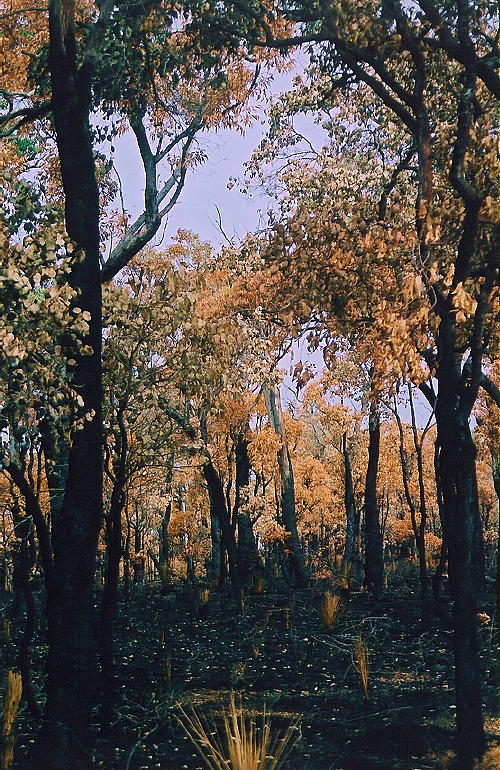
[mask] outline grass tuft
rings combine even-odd
[[[15,742],[14,731],[14,727],[20,703],[22,692],[22,680],[20,674],[12,671],[8,671],[6,689],[4,699],[0,752],[0,765],[3,770],[7,770],[11,767],[14,756],[14,746]]]
[[[369,689],[368,691],[369,679],[368,649],[361,636],[360,636],[355,645],[354,650],[354,657],[353,655],[354,664],[360,675],[361,682],[365,701],[369,701]]]
[[[228,710],[223,712],[222,727],[218,728],[206,720],[192,708],[189,715],[181,706],[178,721],[204,761],[209,770],[277,770],[299,739],[300,733],[298,727],[299,719],[292,721],[282,735],[273,734],[270,714],[265,708],[258,721],[236,706],[235,696],[231,693]]]
[[[320,614],[325,628],[330,629],[333,625],[339,613],[341,605],[340,597],[336,594],[334,594],[330,591],[325,591],[323,594],[320,607]]]

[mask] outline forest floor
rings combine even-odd
[[[330,630],[323,628],[318,609],[318,591],[298,592],[293,595],[270,590],[246,598],[244,617],[234,618],[226,594],[212,593],[204,619],[199,617],[191,588],[178,586],[165,596],[155,584],[135,588],[121,601],[117,630],[117,684],[119,694],[116,718],[105,735],[101,730],[97,737],[96,765],[109,770],[202,770],[205,766],[175,718],[180,706],[218,719],[234,689],[247,711],[260,714],[264,705],[271,710],[273,728],[283,732],[293,718],[301,716],[299,740],[283,767],[292,770],[423,770],[446,767],[453,756],[454,730],[452,632],[437,623],[424,632],[419,619],[418,588],[411,565],[403,565],[380,600],[372,601],[364,592],[353,592]],[[498,675],[496,659],[498,624],[487,620],[480,628],[484,674],[483,698],[489,742],[498,741],[500,722],[497,709]],[[361,634],[369,650],[369,703],[364,700],[359,674],[353,662],[353,649]],[[32,738],[30,717],[25,711],[20,717],[18,745],[21,750]],[[480,608],[490,616],[494,616],[494,597],[491,593]]]

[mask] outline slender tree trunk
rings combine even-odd
[[[417,521],[417,509],[410,488],[407,453],[404,444],[404,431],[402,422],[398,411],[396,397],[394,403],[394,412],[398,426],[399,438],[399,452],[405,498],[410,512],[411,523],[418,555],[420,583],[421,612],[423,625],[427,627],[430,621],[429,587],[428,582],[425,541],[426,508],[423,475],[422,453],[416,432],[415,417],[412,400],[412,428],[414,439],[414,445],[417,456],[419,491],[419,503],[420,521]],[[411,384],[409,386],[411,399]]]
[[[359,528],[359,513],[355,501],[354,489],[351,464],[350,456],[347,444],[347,436],[344,432],[342,439],[342,452],[344,464],[344,501],[346,516],[346,532],[344,552],[342,562],[342,569],[345,570],[347,566],[352,564],[355,552],[356,540],[357,532]]]
[[[168,529],[171,517],[172,509],[172,502],[170,501],[167,505],[161,521],[159,536],[160,534],[159,547],[159,559],[158,570],[160,579],[162,583],[162,591],[166,593],[170,579],[170,547],[168,533]]]
[[[123,555],[124,564],[123,569],[123,582],[125,594],[128,598],[130,587],[130,551],[131,531],[130,522],[127,511],[128,507],[128,502],[126,502],[125,507],[126,529],[126,533],[124,538]]]
[[[117,429],[115,438],[117,450],[117,456],[114,463],[114,479],[109,510],[106,520],[106,564],[105,583],[101,605],[100,626],[102,698],[101,724],[105,730],[110,725],[116,697],[114,682],[113,637],[113,627],[118,605],[119,569],[122,553],[122,513],[126,499],[125,492],[128,437],[125,422],[126,402],[121,402],[118,407],[117,416]]]
[[[235,501],[233,511],[233,520],[237,520],[238,542],[238,562],[242,587],[247,589],[251,582],[253,569],[258,565],[259,559],[250,514],[242,508],[248,501],[249,495],[250,473],[250,460],[248,450],[248,442],[245,434],[241,433],[237,439],[235,456],[236,472]]]
[[[106,523],[106,557],[105,582],[102,597],[100,620],[100,652],[102,695],[101,724],[105,731],[110,725],[116,696],[114,684],[113,630],[118,601],[119,567],[122,554],[121,543],[121,519],[122,505],[120,499],[113,500],[113,495]]]
[[[23,696],[33,717],[38,720],[42,714],[34,694],[32,681],[31,646],[35,630],[36,616],[36,611],[31,580],[31,571],[35,563],[36,555],[30,543],[33,521],[29,511],[29,502],[26,500],[26,511],[22,514],[17,501],[12,508],[13,520],[18,546],[13,556],[13,585],[15,592],[14,615],[19,619],[23,601],[26,612],[26,616],[19,641],[18,658],[19,668],[22,678]]]
[[[497,447],[496,449],[491,451],[492,465],[492,475],[495,491],[500,504],[500,457],[497,453]],[[498,613],[500,617],[500,556],[498,546],[496,552],[496,573],[497,595],[498,599],[497,604]],[[498,537],[500,543],[500,514],[498,520]]]
[[[264,386],[263,393],[270,424],[281,440],[281,446],[277,454],[280,477],[281,489],[280,503],[282,524],[288,533],[285,546],[289,554],[289,562],[297,587],[302,588],[308,585],[308,574],[298,534],[296,516],[294,479],[292,463],[288,447],[278,386]]]
[[[222,580],[223,576],[222,571],[222,556],[221,552],[222,538],[220,523],[216,512],[210,504],[210,521],[211,541],[210,578],[219,588],[222,587]]]
[[[440,519],[441,523],[442,539],[439,562],[432,580],[434,601],[439,615],[442,616],[442,601],[443,577],[448,561],[448,548],[447,544],[448,530],[442,492],[442,487],[440,475],[440,467],[439,456],[440,452],[439,443],[436,439],[434,447],[434,469],[437,500]]]
[[[368,463],[365,484],[365,584],[367,589],[375,595],[379,594],[383,591],[384,583],[384,572],[383,545],[377,496],[377,481],[380,447],[380,416],[378,406],[373,400],[370,404],[369,419],[369,434]]]
[[[220,525],[223,544],[227,553],[229,574],[234,602],[238,613],[242,613],[242,596],[238,563],[238,557],[235,533],[227,506],[222,482],[211,460],[207,459],[203,467],[203,472],[207,484],[210,503],[211,515],[217,515]]]

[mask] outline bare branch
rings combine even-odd
[[[204,125],[198,120],[194,121],[160,153],[154,154],[151,149],[142,118],[137,118],[131,121],[143,163],[145,174],[144,211],[133,223],[113,250],[101,269],[101,282],[108,282],[145,246],[150,242],[160,227],[162,220],[172,209],[177,202],[184,185],[188,166],[187,162],[188,154],[196,133]],[[157,185],[157,165],[169,150],[176,146],[183,139],[188,139],[184,143],[180,160],[170,177],[158,191]],[[172,190],[174,191],[168,203],[160,210],[160,206]]]

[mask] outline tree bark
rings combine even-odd
[[[365,482],[365,585],[368,591],[378,596],[384,589],[384,572],[383,545],[379,514],[377,494],[377,481],[380,447],[380,415],[377,403],[373,401],[370,403],[369,420],[369,434],[368,463]]]
[[[14,499],[12,510],[15,533],[18,540],[18,547],[13,554],[13,587],[15,591],[15,600],[13,610],[14,617],[19,618],[23,600],[25,606],[26,616],[19,644],[18,656],[19,668],[22,678],[22,688],[23,698],[26,702],[31,714],[36,720],[40,719],[41,711],[34,694],[32,682],[32,670],[30,650],[35,630],[36,616],[36,611],[31,580],[31,571],[36,561],[36,553],[30,541],[32,532],[33,520],[29,512],[29,502],[25,500],[26,508],[23,515],[17,500]]]
[[[477,596],[482,584],[481,550],[478,546],[481,537],[476,475],[476,450],[468,423],[470,410],[464,406],[462,377],[459,357],[455,350],[454,322],[448,315],[441,320],[439,339],[441,358],[438,374],[439,386],[436,405],[436,414],[439,448],[439,474],[443,499],[444,525],[447,539],[450,588],[453,600],[453,614],[458,753],[464,768],[472,767],[473,760],[484,753],[485,740],[481,701],[481,674],[477,625]]]
[[[230,514],[227,508],[226,499],[221,479],[211,460],[207,459],[203,467],[203,471],[208,489],[210,503],[211,515],[217,516],[221,529],[222,539],[228,558],[228,566],[232,592],[237,613],[239,614],[243,611],[237,548],[234,529],[231,520]]]
[[[423,625],[427,627],[430,621],[429,591],[426,556],[425,541],[426,510],[422,455],[422,448],[418,439],[413,404],[411,400],[412,429],[415,450],[417,454],[417,466],[419,489],[419,506],[420,520],[417,522],[417,508],[410,489],[410,481],[408,467],[408,459],[404,444],[404,429],[398,410],[396,398],[394,398],[394,413],[398,427],[399,439],[399,450],[403,484],[405,498],[410,512],[411,523],[418,555],[420,584],[421,612]],[[411,385],[409,385],[410,400],[411,398]]]
[[[128,447],[128,439],[124,417],[126,404],[120,403],[117,413],[117,430],[116,437],[117,456],[114,463],[114,477],[109,510],[105,521],[106,541],[106,563],[105,582],[101,605],[100,624],[100,645],[102,693],[101,729],[107,730],[111,722],[116,696],[114,682],[113,637],[113,627],[118,605],[119,569],[122,556],[122,513],[125,503],[126,468]]]
[[[102,308],[99,268],[99,197],[89,125],[92,69],[90,59],[78,67],[73,21],[71,17],[65,20],[62,0],[52,0],[49,4],[49,59],[52,93],[51,101],[65,200],[65,218],[67,233],[82,254],[82,260],[75,264],[68,281],[79,293],[74,304],[91,315],[89,332],[83,341],[92,347],[92,356],[77,356],[72,379],[73,388],[81,395],[90,417],[75,434],[68,455],[68,468],[63,501],[52,523],[55,580],[49,583],[47,593],[48,650],[47,669],[47,698],[42,731],[36,749],[36,766],[42,770],[83,770],[91,766],[91,713],[96,700],[95,629],[93,594],[96,550],[102,515],[102,380],[101,364]]]
[[[236,471],[235,501],[233,511],[233,520],[237,520],[238,542],[238,562],[242,587],[247,589],[252,581],[252,572],[259,562],[259,558],[250,515],[248,511],[242,510],[242,506],[248,503],[250,478],[250,459],[248,451],[248,441],[243,431],[237,437],[235,457]]]
[[[342,568],[345,572],[345,568],[352,563],[355,552],[356,540],[357,533],[359,529],[359,513],[355,501],[354,488],[350,456],[347,444],[347,436],[344,432],[342,439],[342,452],[344,464],[344,501],[346,516],[346,532],[344,552],[342,562]]]
[[[292,463],[288,447],[280,396],[278,387],[266,385],[263,389],[263,393],[270,425],[280,438],[282,442],[277,454],[280,479],[280,504],[282,524],[288,533],[285,542],[285,547],[289,555],[288,561],[297,587],[302,588],[306,587],[308,583],[308,574],[298,534],[296,516],[294,479]]]

